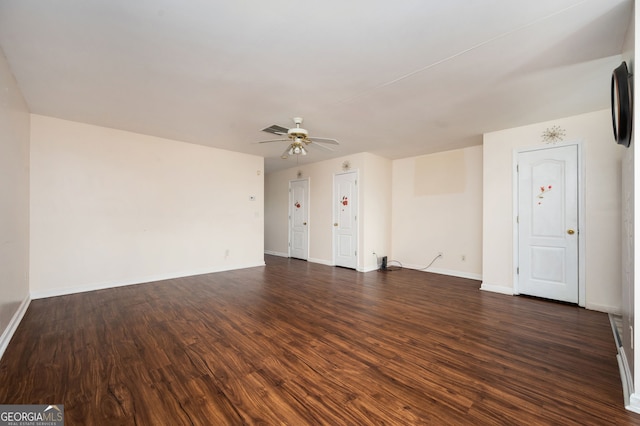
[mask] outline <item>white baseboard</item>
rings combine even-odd
[[[288,253],[266,250],[265,249],[264,254],[276,256],[283,257],[289,257]]]
[[[323,259],[313,258],[309,258],[308,261],[311,262],[320,264],[328,266],[335,266],[332,261],[330,261]]]
[[[633,380],[630,369],[624,349],[622,346],[618,346],[617,349],[618,353],[616,356],[620,372],[621,379],[623,391],[623,399],[625,407],[631,411],[640,412],[635,410],[640,410],[640,404],[635,407],[631,407],[631,397],[634,393],[634,389]],[[639,402],[636,396],[636,404]]]
[[[480,288],[480,290],[509,295],[514,295],[514,291],[513,288],[509,287],[489,284],[485,282],[483,282]]]
[[[451,270],[438,268],[431,268],[426,272],[430,272],[439,274],[452,276],[480,281],[482,278],[481,274],[472,273],[468,272]]]
[[[629,400],[629,404],[625,406],[626,409],[633,412],[638,413],[640,413],[640,395],[636,394],[637,393],[632,393],[630,396]]]
[[[605,305],[596,304],[590,303],[585,304],[585,309],[597,311],[611,314],[616,315],[622,315],[622,311],[620,307],[616,307]]]
[[[308,258],[307,261],[309,262],[316,263],[328,266],[335,266],[332,262],[324,259],[314,258]],[[288,253],[278,252],[266,250],[263,252],[268,255],[272,255],[282,257],[289,257]]]
[[[0,360],[4,354],[4,353],[7,348],[9,343],[26,312],[29,306],[31,300],[28,295],[22,302],[14,314],[11,320],[0,338]]]
[[[39,299],[98,290],[131,285],[135,285],[172,279],[234,270],[254,267],[265,266],[264,262],[252,264],[240,264],[229,266],[187,271],[138,277],[127,280],[119,281],[110,281],[83,285],[72,287],[43,290],[31,291],[31,300]]]
[[[482,276],[479,274],[453,270],[438,268],[431,268],[424,270],[424,266],[414,265],[410,264],[402,265],[403,269],[404,268],[439,274],[444,275],[452,276],[462,278],[477,280],[481,280]],[[397,266],[392,263],[388,266]]]

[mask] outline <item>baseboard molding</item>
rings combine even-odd
[[[513,288],[509,287],[489,284],[485,282],[483,282],[480,288],[480,290],[486,291],[503,294],[513,296],[514,292]]]
[[[316,258],[308,258],[307,261],[309,262],[316,263],[328,266],[335,266],[333,262],[328,260]],[[288,257],[290,256],[286,253],[278,252],[265,250],[264,254],[284,257]]]
[[[636,394],[637,393],[632,393],[630,396],[628,405],[625,405],[625,408],[630,411],[637,413],[640,413],[640,395]]]
[[[333,263],[333,262],[323,259],[313,258],[308,258],[308,261],[311,262],[320,264],[328,266],[335,266]]]
[[[264,261],[260,263],[246,264],[240,264],[229,266],[211,268],[173,273],[162,274],[140,277],[124,281],[110,281],[90,284],[73,287],[52,289],[48,290],[37,290],[31,292],[31,299],[33,300],[92,291],[125,286],[143,284],[171,279],[235,270],[263,266],[265,265]]]
[[[9,343],[26,312],[29,306],[31,299],[28,295],[22,302],[14,314],[11,320],[0,338],[0,360],[4,354],[4,353],[7,348]]]
[[[615,315],[622,315],[622,311],[620,307],[616,307],[605,305],[596,304],[590,303],[585,304],[585,309],[597,311]]]
[[[430,268],[425,270],[423,266],[408,264],[401,266],[404,268],[411,269],[420,271],[462,278],[477,280],[481,280],[482,276],[479,274],[440,268]],[[390,263],[389,267],[398,266],[394,263]]]
[[[431,268],[428,272],[457,277],[475,280],[482,281],[482,275],[474,273],[437,268]]]
[[[631,370],[627,361],[627,357],[622,346],[619,346],[616,358],[618,361],[618,367],[620,370],[620,379],[622,382],[622,392],[624,399],[624,405],[627,410],[637,412],[635,413],[640,413],[640,401],[637,395],[633,398],[634,402],[632,405],[631,401],[634,394],[633,377],[631,377]]]

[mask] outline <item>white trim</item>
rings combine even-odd
[[[424,272],[430,272],[445,275],[457,277],[469,279],[481,281],[483,275],[474,273],[461,271],[437,268],[432,268]]]
[[[315,258],[310,258],[306,260],[312,263],[316,263],[328,266],[335,266],[335,265],[331,263],[331,261]],[[264,254],[288,258],[289,257],[287,253],[282,252],[270,251],[265,250]]]
[[[615,315],[622,315],[622,311],[620,307],[605,305],[591,303],[587,303],[589,304],[586,304],[585,309],[607,313]]]
[[[621,379],[623,391],[623,399],[625,407],[626,408],[630,406],[630,396],[632,393],[633,385],[628,364],[626,361],[626,357],[624,353],[624,348],[620,347],[619,352],[616,356],[620,372]]]
[[[287,253],[283,252],[279,252],[267,250],[265,250],[263,254],[276,256],[283,257],[289,257]]]
[[[360,187],[359,183],[360,177],[359,169],[350,170],[339,172],[335,172],[333,175],[331,204],[332,214],[332,224],[335,224],[337,220],[335,203],[337,199],[336,188],[336,177],[342,175],[355,174],[355,181],[357,201],[356,222],[356,246],[355,251],[359,253],[360,241],[360,234],[361,236],[360,228],[362,221],[361,201],[362,195],[360,192]],[[337,251],[336,244],[336,227],[332,225],[332,262],[329,266],[335,266],[336,264]],[[358,254],[356,257],[356,264],[355,268],[357,271],[361,263],[359,263],[361,256]]]
[[[335,266],[335,264],[328,260],[315,258],[310,258],[309,257],[308,262],[316,263],[328,266]]]
[[[586,226],[586,221],[585,180],[586,174],[585,159],[582,140],[573,141],[551,145],[547,145],[518,148],[514,149],[512,157],[512,183],[513,215],[512,219],[513,249],[513,285],[512,294],[519,295],[518,288],[519,277],[517,271],[519,258],[518,253],[519,242],[518,239],[518,225],[517,221],[518,209],[518,175],[517,170],[519,153],[521,153],[568,146],[577,146],[578,188],[578,228],[579,232],[578,245],[578,305],[582,307],[586,307],[586,237],[587,233]]]
[[[616,322],[613,315],[609,315],[610,323],[617,351],[616,358],[618,363],[623,391],[623,397],[624,405],[626,409],[640,413],[640,405],[637,405],[638,401],[638,397],[634,397],[634,404],[631,404],[631,395],[634,394],[634,390],[633,379],[624,348],[622,345],[621,337],[617,328]]]
[[[481,274],[479,274],[468,272],[452,270],[449,269],[435,268],[424,269],[424,266],[415,265],[411,264],[402,265],[403,268],[421,271],[422,272],[427,272],[444,275],[457,277],[475,280],[482,280]],[[391,266],[397,266],[392,264]]]
[[[628,410],[636,413],[640,413],[640,396],[636,393],[632,393],[629,398],[629,403],[624,407]]]
[[[480,290],[492,292],[511,296],[516,294],[513,288],[504,286],[489,284],[485,282],[484,281],[481,285]]]
[[[185,271],[178,273],[172,273],[153,275],[135,278],[124,281],[109,281],[98,283],[87,284],[74,287],[70,287],[36,291],[31,291],[31,298],[32,300],[98,290],[133,285],[143,284],[171,279],[173,279],[219,272],[263,266],[265,266],[264,260],[262,263],[250,264],[240,264],[227,267],[220,267],[208,269],[202,269],[190,271]]]
[[[371,272],[379,270],[379,267],[375,266],[369,266],[371,267],[359,268],[357,270],[358,272],[362,272],[364,273]]]
[[[2,334],[0,338],[0,360],[4,354],[4,353],[7,348],[9,343],[26,312],[30,304],[31,300],[28,295],[22,302],[12,317],[8,325]]]
[[[306,199],[303,201],[306,205],[307,221],[308,225],[306,230],[307,234],[307,243],[306,254],[307,258],[302,260],[308,260],[310,248],[310,224],[311,222],[310,217],[311,213],[310,194],[310,177],[300,178],[290,180],[288,186],[289,195],[288,222],[288,239],[287,243],[288,247],[288,253],[286,257],[291,257],[292,232],[291,234],[293,213],[293,203],[292,182],[301,182],[306,181],[307,183]]]
[[[586,162],[584,153],[582,140],[576,142],[578,153],[578,216],[578,228],[579,232],[578,245],[578,275],[579,295],[578,305],[582,307],[586,306],[586,238],[588,231],[586,225]]]

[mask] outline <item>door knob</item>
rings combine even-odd
[[[338,223],[334,223],[333,225],[334,227],[338,227]]]
[[[307,222],[303,222],[303,225],[307,225]]]
[[[572,235],[576,232],[572,229],[568,229],[570,230],[567,230],[567,233],[570,235]]]

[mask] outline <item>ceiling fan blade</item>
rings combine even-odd
[[[313,142],[319,142],[328,144],[339,145],[339,143],[336,139],[330,138],[312,137],[313,138],[308,138]]]
[[[267,140],[255,142],[253,143],[257,144],[265,143],[278,142],[287,142],[290,140],[288,139],[275,139],[271,140]]]
[[[325,142],[322,142],[314,141],[313,146],[329,151],[335,151],[334,149],[328,146],[324,145]]]
[[[287,159],[289,156],[289,150],[291,149],[291,145],[289,145],[284,151],[281,156],[282,159]]]

